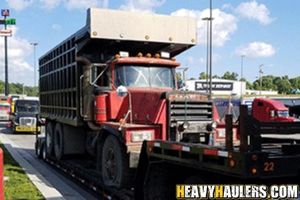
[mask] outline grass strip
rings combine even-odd
[[[4,146],[3,144],[0,144],[1,149],[2,148],[4,155],[4,175],[5,179],[7,179],[4,184],[4,189],[5,199],[8,200],[28,200],[40,200],[45,199],[40,192],[30,180],[22,168],[13,158]]]

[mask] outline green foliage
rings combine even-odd
[[[221,77],[222,79],[231,80],[239,80],[237,79],[238,75],[238,74],[234,72],[227,72],[229,71],[225,72],[223,76]]]
[[[199,76],[199,79],[204,79],[208,78],[208,76],[205,72],[201,72]]]
[[[24,86],[24,88],[23,88],[23,84],[19,83],[10,83],[9,86],[9,93],[12,94],[23,94],[23,93],[29,96],[38,96],[38,87],[36,87]],[[1,79],[0,82],[0,93],[4,93],[5,91],[5,85],[3,81]]]

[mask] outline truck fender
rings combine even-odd
[[[98,135],[98,143],[104,140],[107,135],[110,134],[114,135],[119,141],[122,144],[124,144],[124,138],[123,140],[122,134],[121,132],[115,129],[108,126],[102,126],[102,127]]]

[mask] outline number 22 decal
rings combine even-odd
[[[265,172],[269,172],[274,171],[274,162],[265,162],[264,165],[264,170]]]

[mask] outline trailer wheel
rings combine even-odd
[[[62,125],[59,123],[57,123],[55,127],[54,134],[54,151],[55,157],[57,160],[61,160],[64,154],[64,147],[63,130]]]
[[[46,148],[45,143],[42,145],[42,159],[45,160],[46,160],[47,156]]]
[[[50,122],[48,124],[47,122],[46,129],[46,136],[45,149],[46,155],[47,157],[52,155],[53,153],[53,124],[54,123]]]
[[[98,145],[103,148],[99,148],[97,167],[99,169],[102,176],[103,183],[107,186],[112,186],[118,188],[129,187],[130,185],[130,173],[128,163],[128,157],[126,153],[125,149],[115,136],[109,135],[108,135],[105,140],[102,147],[101,143]]]
[[[35,149],[36,150],[36,154],[37,158],[41,159],[42,157],[42,153],[43,149],[42,151],[43,146],[41,143],[40,145],[37,141]]]

